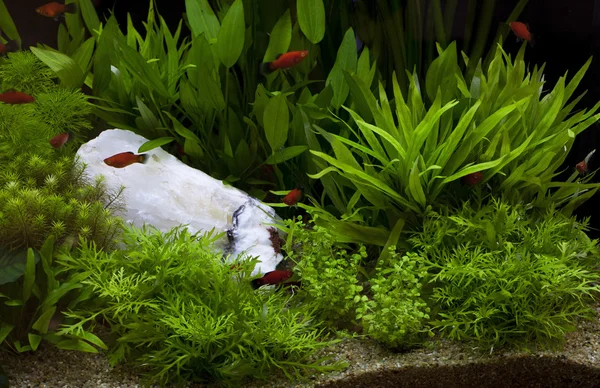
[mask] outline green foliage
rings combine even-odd
[[[88,103],[87,98],[84,94],[61,88],[55,88],[44,93],[37,94],[36,105],[34,111],[34,115],[38,120],[47,124],[57,133],[65,132],[66,131],[79,136],[83,131],[91,129],[92,125],[89,118],[92,111],[92,106]]]
[[[429,308],[421,296],[424,280],[427,275],[427,270],[419,256],[410,252],[400,258],[395,246],[389,246],[390,257],[388,263],[378,262],[375,276],[370,279],[372,298],[362,304],[356,309],[357,319],[361,319],[365,334],[391,347],[416,345],[422,341],[422,333],[427,332],[426,323],[429,318]]]
[[[0,177],[0,246],[13,250],[25,249],[29,247],[39,249],[48,235],[54,235],[58,244],[75,244],[80,237],[88,238],[96,242],[99,248],[106,249],[114,248],[115,238],[120,230],[122,221],[111,214],[120,206],[119,196],[121,191],[114,193],[107,191],[102,179],[98,179],[90,185],[86,184],[83,166],[73,161],[72,157],[66,156],[53,160],[29,153],[24,153],[2,163]]]
[[[566,183],[552,182],[555,172],[564,161],[575,137],[599,119],[598,104],[589,111],[583,110],[568,116],[580,97],[567,104],[589,65],[589,60],[568,84],[562,76],[552,91],[542,95],[543,75],[537,67],[531,72],[526,72],[524,60],[524,45],[514,61],[499,46],[488,68],[484,71],[479,66],[470,89],[466,85],[457,63],[456,49],[453,42],[432,64],[427,74],[426,90],[422,92],[415,76],[410,77],[408,98],[404,99],[397,82],[393,78],[393,105],[389,103],[383,85],[379,83],[379,102],[358,74],[345,73],[355,108],[345,107],[353,121],[341,121],[339,116],[330,115],[332,120],[337,120],[343,128],[339,134],[312,125],[331,145],[334,155],[312,148],[310,152],[329,164],[322,164],[319,172],[308,176],[322,179],[331,173],[340,186],[344,186],[352,200],[344,214],[352,214],[355,222],[361,223],[368,219],[376,226],[382,225],[389,229],[400,219],[405,219],[414,226],[430,206],[456,200],[456,192],[465,191],[458,180],[475,172],[483,172],[482,186],[488,183],[493,191],[505,193],[518,193],[518,199],[545,207],[548,199],[561,205],[565,214],[569,214],[597,191],[600,185],[589,183],[592,175],[582,178],[575,171]],[[428,108],[424,100],[425,92],[435,101]]]
[[[95,352],[98,351],[87,342],[102,345],[94,334],[88,333],[84,341],[69,335],[57,335],[56,330],[62,319],[61,310],[65,308],[74,308],[82,298],[78,291],[82,286],[80,282],[81,276],[76,276],[67,281],[58,272],[53,262],[55,238],[51,235],[37,252],[30,248],[25,251],[8,251],[2,247],[0,251],[0,336],[0,348],[7,348],[17,352],[36,351],[43,339],[53,343],[59,348]]]
[[[47,92],[55,87],[53,79],[55,76],[51,70],[34,55],[30,52],[24,51],[25,52],[8,53],[9,60],[0,67],[0,81],[2,90],[13,89],[29,94],[40,93]]]
[[[489,348],[507,345],[526,346],[530,343],[543,346],[554,345],[564,339],[564,334],[575,329],[575,318],[591,316],[592,310],[588,304],[600,288],[596,282],[598,278],[597,264],[600,253],[596,241],[591,241],[585,234],[585,225],[556,212],[552,207],[542,214],[532,213],[531,208],[524,205],[509,206],[506,201],[493,199],[488,205],[473,207],[469,202],[457,211],[447,209],[442,213],[430,212],[423,223],[423,230],[410,239],[432,277],[432,326],[451,339],[472,339]]]
[[[215,380],[227,385],[239,386],[241,380],[247,377],[265,378],[271,369],[280,369],[290,377],[303,369],[311,368],[321,371],[339,368],[340,364],[321,366],[319,361],[311,364],[306,359],[316,351],[332,343],[320,339],[322,333],[311,304],[298,304],[295,296],[290,297],[272,290],[253,291],[249,282],[254,260],[240,260],[240,272],[232,272],[229,264],[223,264],[221,255],[210,252],[217,236],[212,233],[190,235],[187,229],[178,228],[166,233],[152,230],[129,228],[124,235],[124,250],[108,252],[99,249],[92,243],[83,243],[76,253],[63,254],[56,260],[73,275],[82,274],[84,289],[96,303],[66,315],[80,322],[62,328],[58,333],[82,336],[88,335],[87,323],[93,323],[96,317],[103,317],[110,325],[118,340],[109,352],[111,364],[127,360],[147,370],[149,380],[163,385],[170,381],[193,380],[200,381]]]
[[[302,220],[302,216],[298,216],[296,221],[286,219],[284,231],[288,234],[286,242],[286,250],[288,257],[296,262],[294,269],[302,279],[302,287],[299,292],[310,297],[318,307],[318,311],[324,319],[334,323],[339,323],[348,318],[353,318],[356,305],[355,298],[360,298],[360,293],[363,289],[357,278],[360,263],[367,256],[365,247],[363,245],[357,253],[350,254],[345,250],[334,246],[334,241],[330,233],[326,228],[314,225],[312,220],[307,224],[313,228],[308,229]],[[298,245],[299,249],[294,251],[293,247]]]

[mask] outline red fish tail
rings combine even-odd
[[[259,279],[254,279],[251,281],[251,285],[253,289],[257,289],[264,284],[263,279],[261,278],[257,278]]]
[[[271,62],[264,62],[266,63],[261,63],[261,64],[259,68],[260,73],[265,76],[271,73],[274,70],[271,70]]]
[[[147,163],[147,162],[149,159],[150,155],[148,154],[143,154],[138,156],[140,157],[140,158],[139,162],[143,164]]]
[[[70,13],[72,14],[77,13],[77,7],[75,3],[71,3],[69,4],[65,4],[64,12],[66,13]]]

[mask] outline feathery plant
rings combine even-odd
[[[589,239],[585,233],[587,221],[579,222],[560,213],[553,207],[538,212],[526,205],[510,205],[506,200],[492,199],[487,205],[474,205],[468,202],[458,209],[445,208],[437,212],[429,212],[424,220],[422,231],[413,234],[410,241],[431,276],[432,327],[448,338],[473,340],[490,349],[507,345],[553,347],[564,341],[564,334],[575,329],[574,324],[577,318],[594,316],[590,305],[600,288],[597,283],[599,250],[598,241]]]
[[[148,370],[148,380],[162,384],[187,380],[206,381],[217,381],[228,386],[239,386],[245,377],[265,378],[270,370],[279,369],[289,377],[307,369],[322,371],[336,369],[342,366],[340,362],[328,366],[320,365],[321,360],[310,362],[309,357],[332,342],[321,338],[323,334],[312,304],[298,303],[298,298],[269,290],[254,292],[250,286],[250,275],[256,260],[235,260],[240,272],[232,272],[229,265],[223,265],[222,256],[209,250],[217,237],[213,232],[191,235],[186,229],[176,228],[167,233],[130,227],[124,235],[124,249],[110,253],[99,249],[92,243],[82,243],[78,251],[60,255],[57,260],[73,276],[85,275],[81,282],[87,295],[95,301],[85,307],[68,313],[77,322],[59,329],[59,334],[85,337],[94,323],[95,317],[102,317],[112,326],[118,342],[110,345],[109,359],[113,365],[121,361],[128,361]]]
[[[14,53],[9,53],[7,62],[0,66],[0,81],[2,90],[13,89],[29,94],[47,92],[55,87],[54,78],[56,77],[53,71],[30,52],[18,52]]]
[[[498,193],[518,192],[520,200],[546,206],[548,200],[561,205],[566,215],[598,191],[599,185],[588,183],[593,174],[581,178],[576,171],[565,183],[552,181],[555,172],[564,161],[575,137],[599,119],[598,104],[588,111],[571,112],[581,97],[569,101],[589,65],[589,60],[568,84],[565,76],[560,78],[553,90],[542,97],[543,74],[541,70],[526,71],[524,60],[525,44],[513,61],[499,46],[488,68],[483,69],[479,66],[469,88],[459,69],[455,45],[451,44],[445,51],[438,47],[440,56],[433,62],[427,73],[425,90],[421,90],[415,76],[411,76],[408,97],[404,99],[397,82],[393,79],[394,100],[391,105],[380,82],[378,90],[379,102],[358,74],[346,73],[355,109],[345,108],[352,117],[352,121],[341,121],[345,131],[338,135],[316,125],[312,127],[331,144],[335,156],[315,150],[309,151],[328,163],[313,179],[333,174],[354,194],[345,214],[363,222],[369,217],[375,225],[385,226],[389,229],[406,221],[413,223],[431,206],[445,200],[453,201],[448,194],[461,191],[460,178],[479,172],[483,174],[482,185]],[[424,103],[426,94],[434,102],[429,106]]]

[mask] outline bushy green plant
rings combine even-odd
[[[33,111],[34,115],[39,121],[47,124],[51,129],[54,134],[65,132],[69,132],[76,136],[92,127],[90,116],[92,112],[92,105],[88,103],[86,95],[82,93],[67,89],[61,88],[54,88],[43,93],[37,93],[35,108]]]
[[[29,51],[8,53],[9,60],[0,67],[0,81],[2,90],[13,89],[29,94],[45,93],[56,86],[54,82],[55,75],[53,71]]]
[[[390,347],[407,346],[413,345],[422,340],[422,333],[427,332],[427,324],[430,309],[421,296],[424,280],[427,275],[427,270],[419,255],[410,252],[400,256],[396,251],[396,246],[389,246],[389,258],[387,262],[380,260],[377,265],[375,276],[370,279],[372,297],[356,308],[357,316],[366,334]]]
[[[429,213],[425,219],[422,230],[410,239],[432,277],[433,292],[430,298],[434,307],[431,325],[449,338],[477,340],[482,346],[491,348],[507,345],[526,346],[530,344],[549,346],[562,342],[565,333],[574,329],[575,318],[589,316],[593,311],[588,304],[600,288],[596,282],[599,277],[597,265],[600,254],[596,241],[591,241],[585,233],[585,224],[556,212],[553,207],[538,215],[525,205],[510,206],[506,201],[494,199],[488,204],[477,207],[468,202],[460,209]]]
[[[112,249],[116,239],[123,222],[112,214],[120,207],[120,191],[114,192],[108,191],[101,177],[88,185],[83,165],[74,161],[70,155],[51,160],[27,152],[1,164],[0,181],[0,246],[15,250],[31,247],[39,249],[46,238],[50,235],[54,235],[58,243],[75,244],[80,237],[91,239],[102,249]]]
[[[342,323],[346,318],[354,319],[356,304],[356,297],[360,298],[360,294],[363,289],[358,280],[360,262],[367,257],[365,246],[361,246],[358,252],[350,254],[345,250],[334,244],[334,240],[326,228],[313,225],[313,219],[307,224],[313,228],[308,229],[302,220],[302,216],[297,216],[296,221],[286,220],[283,229],[287,234],[286,245],[285,249],[289,258],[296,262],[293,272],[297,272],[302,281],[302,287],[299,292],[308,296],[318,307],[319,314],[325,319],[335,324]]]
[[[103,346],[94,334],[88,333],[83,339],[68,335],[57,335],[56,330],[62,319],[61,311],[65,308],[73,308],[82,300],[86,299],[85,295],[79,293],[81,276],[75,276],[67,281],[64,275],[59,274],[56,266],[53,262],[55,237],[50,236],[39,250],[30,249],[17,251],[0,247],[0,348],[7,348],[17,352],[36,351],[43,339],[54,343],[58,348],[91,352],[98,352],[89,342]]]
[[[272,369],[280,369],[289,376],[303,369],[312,368],[319,371],[336,368],[341,365],[324,366],[306,361],[314,352],[333,342],[321,340],[322,332],[312,304],[297,304],[297,297],[264,289],[254,292],[250,285],[250,274],[255,260],[241,260],[238,273],[231,271],[230,264],[224,264],[221,256],[210,251],[216,238],[214,233],[192,235],[185,229],[177,228],[167,233],[146,229],[142,230],[133,228],[127,229],[123,239],[124,249],[112,252],[101,251],[92,243],[83,243],[76,253],[63,254],[56,260],[74,276],[85,275],[81,282],[96,303],[67,314],[80,322],[62,328],[58,333],[85,336],[96,317],[103,317],[110,325],[118,340],[109,353],[111,364],[126,360],[143,367],[151,381],[164,384],[170,381],[193,380],[199,381],[216,380],[224,384],[238,386],[245,377],[264,378]]]

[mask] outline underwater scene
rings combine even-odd
[[[600,218],[597,211],[600,159],[600,23],[600,1],[475,0],[0,0],[0,388],[17,387],[562,387],[600,387]]]

